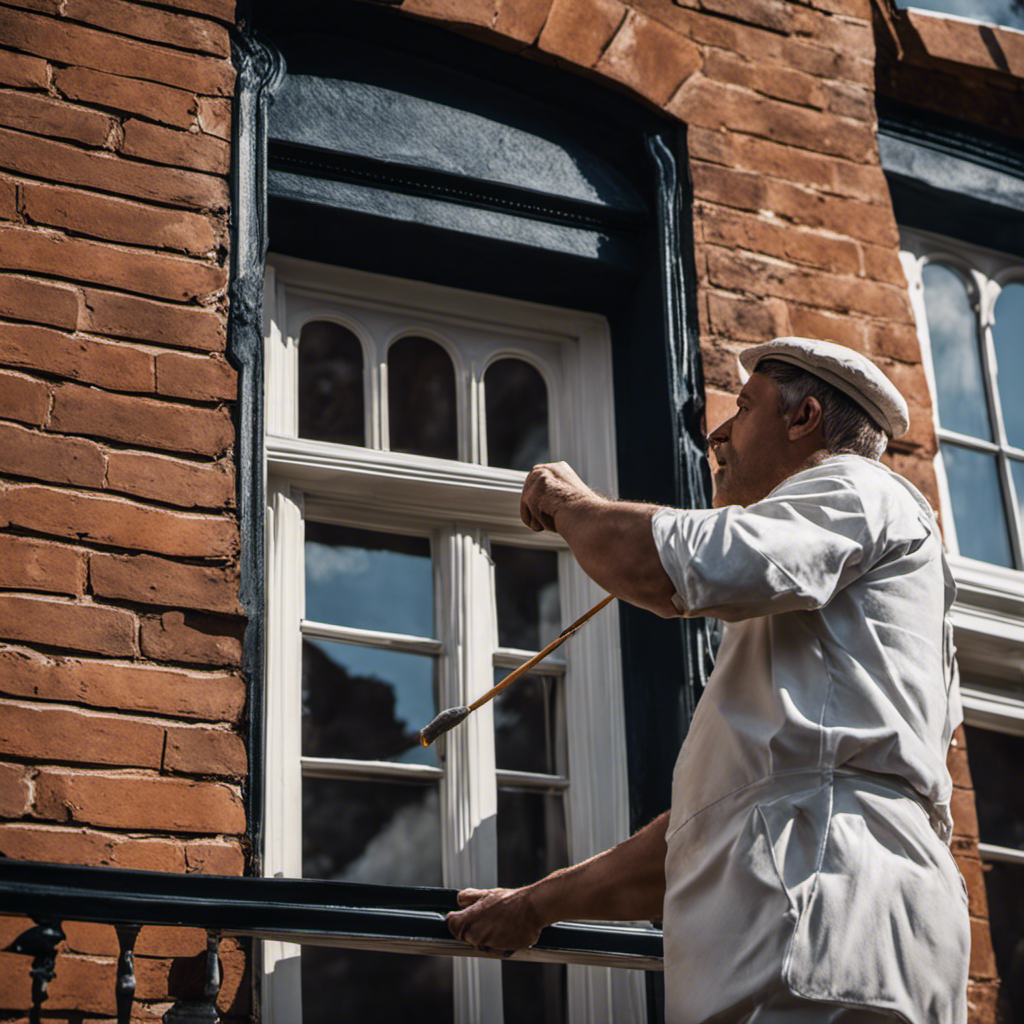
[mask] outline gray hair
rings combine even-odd
[[[861,407],[835,387],[810,372],[782,360],[767,358],[757,364],[755,371],[770,380],[780,392],[780,412],[787,413],[806,397],[814,397],[820,404],[822,411],[822,429],[825,448],[830,454],[856,454],[878,461],[887,448],[887,436]]]

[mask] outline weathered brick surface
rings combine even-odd
[[[225,319],[215,311],[200,308],[176,306],[146,298],[91,289],[85,289],[84,297],[83,328],[100,334],[147,341],[205,351],[222,351],[225,346]],[[3,282],[0,278],[0,312],[3,311]]]
[[[0,524],[90,543],[189,558],[233,558],[238,552],[238,526],[226,517],[179,512],[141,504],[124,498],[71,491],[41,485],[25,484],[0,490]]]
[[[33,813],[36,818],[59,822],[70,822],[116,828],[151,830],[180,833],[241,834],[245,826],[243,805],[237,788],[226,784],[123,772],[112,772],[41,768],[36,776]]]
[[[0,692],[17,697],[80,704],[101,709],[117,709],[197,720],[239,722],[244,707],[245,683],[238,675],[169,669],[158,666],[42,655],[27,649],[0,645]]]
[[[0,587],[18,590],[29,590],[74,596],[84,594],[87,566],[86,554],[81,550],[64,545],[14,535],[0,534]]]
[[[62,284],[40,281],[18,275],[0,274],[0,316],[33,323],[44,324],[74,330],[78,322],[80,301],[79,293],[71,287]]]
[[[541,50],[570,60],[585,67],[593,66],[597,62],[625,17],[628,8],[618,0],[554,0],[538,42]]]
[[[96,111],[73,107],[62,101],[47,96],[11,90],[0,90],[0,124],[24,131],[79,142],[92,147],[103,147],[110,138],[116,123],[110,116]]]
[[[239,778],[245,776],[247,764],[245,745],[239,736],[231,731],[200,726],[167,728],[163,768],[170,771],[192,774],[225,776]]]
[[[227,459],[212,463],[193,462],[166,456],[138,452],[114,450],[107,454],[107,485],[109,489],[186,508],[218,508],[234,505],[235,482],[233,463]]]
[[[0,719],[0,757],[27,759],[53,764],[76,763],[161,768],[165,731],[161,726],[140,719],[49,705],[31,705],[5,701]]]
[[[0,763],[0,817],[13,818],[21,817],[27,810],[31,802],[32,792],[29,780],[29,769],[21,765]],[[0,840],[0,852],[2,852],[2,840]],[[0,835],[4,830],[0,829]]]
[[[228,141],[231,137],[231,119],[232,115],[231,104],[227,99],[215,97],[200,97],[198,101],[197,123],[203,132]]]
[[[53,77],[55,88],[68,99],[146,118],[152,121],[187,129],[194,122],[200,100],[190,91],[78,67],[56,68]],[[38,58],[23,58],[27,60],[38,60]]]
[[[145,604],[213,611],[228,614],[241,614],[238,599],[238,574],[234,566],[226,569],[183,564],[149,555],[115,555],[98,553],[91,556],[89,564],[89,578],[92,592],[101,597]]]
[[[18,373],[0,370],[0,416],[9,419],[37,426],[41,425],[47,417],[50,403],[50,388],[43,382]]]
[[[0,48],[0,83],[18,88],[33,89],[46,89],[49,83],[46,60]]]
[[[103,486],[105,465],[103,453],[96,443],[82,439],[59,437],[0,421],[0,472],[16,476],[48,481],[54,483],[98,488]]]
[[[123,154],[154,162],[225,175],[230,167],[230,148],[227,142],[212,136],[195,132],[182,132],[137,120],[132,118],[123,125],[124,137],[119,149]]]
[[[143,653],[152,659],[195,664],[237,666],[241,664],[240,629],[233,623],[208,616],[189,614],[179,611],[168,611],[159,616],[147,616],[142,619],[140,630],[140,640]]]
[[[112,656],[133,656],[136,652],[136,636],[138,628],[134,614],[125,610],[67,600],[2,593],[0,597],[0,638],[36,644],[47,647],[55,644],[68,650],[83,651]]]
[[[35,183],[24,183],[21,188],[22,202],[26,218],[36,223],[116,242],[178,251],[197,256],[209,253],[216,243],[215,227],[208,218],[198,214],[152,206],[138,202],[100,195],[76,189],[48,186]]]
[[[57,432],[106,438],[147,447],[211,456],[219,455],[229,447],[233,439],[233,430],[229,413],[224,409],[204,409],[136,397],[119,395],[74,385],[56,387],[48,428]]]
[[[172,352],[158,354],[156,358],[156,390],[161,394],[173,397],[202,401],[232,400],[236,398],[238,392],[237,373],[223,357],[200,357]]]

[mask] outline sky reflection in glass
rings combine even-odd
[[[1004,287],[995,305],[992,335],[998,370],[998,387],[1007,440],[1013,446],[1024,448],[1024,283],[1011,283]]]
[[[925,300],[937,394],[939,421],[944,428],[970,436],[991,440],[992,436],[982,370],[976,319],[963,278],[953,270],[938,263],[928,263],[923,270]]]
[[[943,463],[948,482],[960,555],[1007,567],[1012,567],[1011,550],[995,457],[948,443],[941,443]]]

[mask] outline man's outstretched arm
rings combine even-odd
[[[453,936],[483,950],[510,951],[534,945],[543,927],[561,920],[640,920],[661,918],[665,892],[665,836],[669,817],[667,811],[624,842],[577,865],[560,870],[521,889],[463,889],[457,897],[463,909],[449,914],[447,920]]]

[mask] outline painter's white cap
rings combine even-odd
[[[909,415],[907,403],[898,390],[872,361],[856,351],[836,343],[799,337],[782,337],[744,350],[739,357],[742,378],[745,382],[762,359],[773,358],[797,366],[831,384],[855,402],[891,437],[900,437],[909,430]]]

